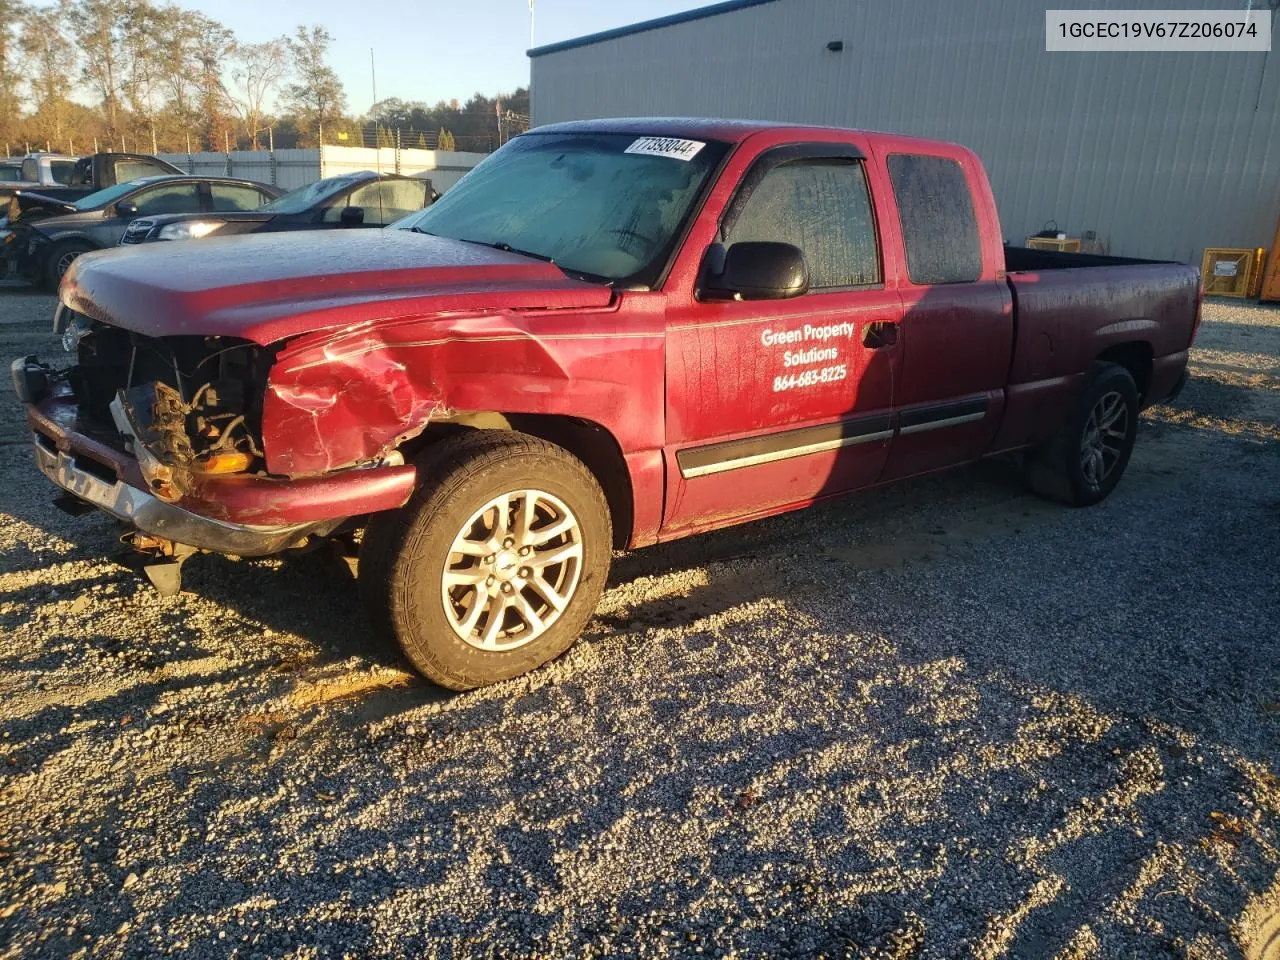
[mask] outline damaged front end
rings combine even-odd
[[[414,471],[409,467],[356,470],[305,479],[269,474],[261,440],[262,402],[274,352],[269,348],[229,337],[184,335],[150,337],[61,310],[55,327],[77,362],[60,371],[29,356],[13,365],[14,386],[28,407],[37,462],[42,472],[81,503],[96,506],[132,528],[124,540],[161,564],[175,565],[195,550],[258,557],[305,545],[311,538],[331,535],[360,515],[403,505],[412,491]]]
[[[83,419],[102,427],[113,426],[139,461],[150,492],[170,503],[196,492],[203,477],[251,473],[263,465],[260,437],[263,387],[272,358],[267,348],[225,337],[176,336],[155,339],[72,315],[63,332],[64,347],[75,349],[78,362],[64,373]]]
[[[195,492],[201,478],[246,473],[264,457],[243,413],[223,407],[218,388],[205,383],[189,404],[175,388],[158,381],[119,391],[109,406],[114,424],[136,457],[150,493],[168,502],[177,502]]]

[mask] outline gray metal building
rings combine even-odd
[[[1046,53],[1045,10],[1070,6],[1058,0],[735,0],[531,51],[533,124],[611,116],[698,115],[805,122],[898,132],[961,142],[980,153],[991,176],[1007,240],[1018,243],[1053,219],[1070,236],[1096,235],[1097,250],[1198,263],[1204,246],[1271,247],[1280,210],[1280,65],[1270,65],[1270,53]],[[1099,9],[1244,8],[1246,1],[1118,0],[1078,5]]]

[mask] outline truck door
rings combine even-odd
[[[994,205],[976,157],[964,150],[948,156],[889,151],[884,161],[904,251],[902,276],[897,279],[904,310],[902,323],[903,367],[893,398],[899,424],[882,479],[887,481],[939,469],[979,458],[990,448],[1001,421],[1013,343],[1012,297],[1003,277],[1003,256]],[[885,231],[886,242],[897,242],[899,231]]]
[[[743,240],[791,243],[805,254],[810,291],[794,299],[743,301],[707,298],[689,285],[668,305],[666,466],[669,490],[663,526],[675,533],[771,512],[875,483],[890,449],[893,374],[899,351],[895,334],[902,310],[897,292],[886,287],[864,153],[850,143],[785,145],[764,151],[752,163],[726,205],[714,231],[691,232],[688,254],[714,257]]]

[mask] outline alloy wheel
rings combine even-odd
[[[486,652],[507,652],[533,642],[554,624],[572,600],[583,569],[583,535],[577,518],[563,500],[543,491],[528,489],[498,495],[476,511],[454,538],[442,575],[441,595],[446,616],[456,635],[470,645]]]
[[[1094,491],[1099,491],[1122,457],[1126,438],[1128,434],[1130,411],[1123,395],[1115,390],[1103,395],[1093,407],[1086,422],[1080,448],[1080,464],[1085,483]]]
[[[58,259],[56,267],[59,278],[65,275],[72,263],[79,255],[79,251],[66,251]]]

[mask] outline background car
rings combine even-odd
[[[344,227],[382,227],[430,205],[438,195],[427,179],[395,175],[380,175],[371,171],[360,172],[327,178],[294,190],[253,211],[214,211],[215,214],[154,216],[133,220],[120,238],[120,244],[130,244],[250,233],[310,230]]]
[[[130,223],[141,217],[171,214],[253,210],[278,196],[280,191],[268,185],[241,179],[182,175],[148,177],[108,187],[71,203],[29,193],[20,194],[11,199],[8,227],[12,232],[5,245],[21,277],[55,288],[74,259],[83,253],[116,245]]]

